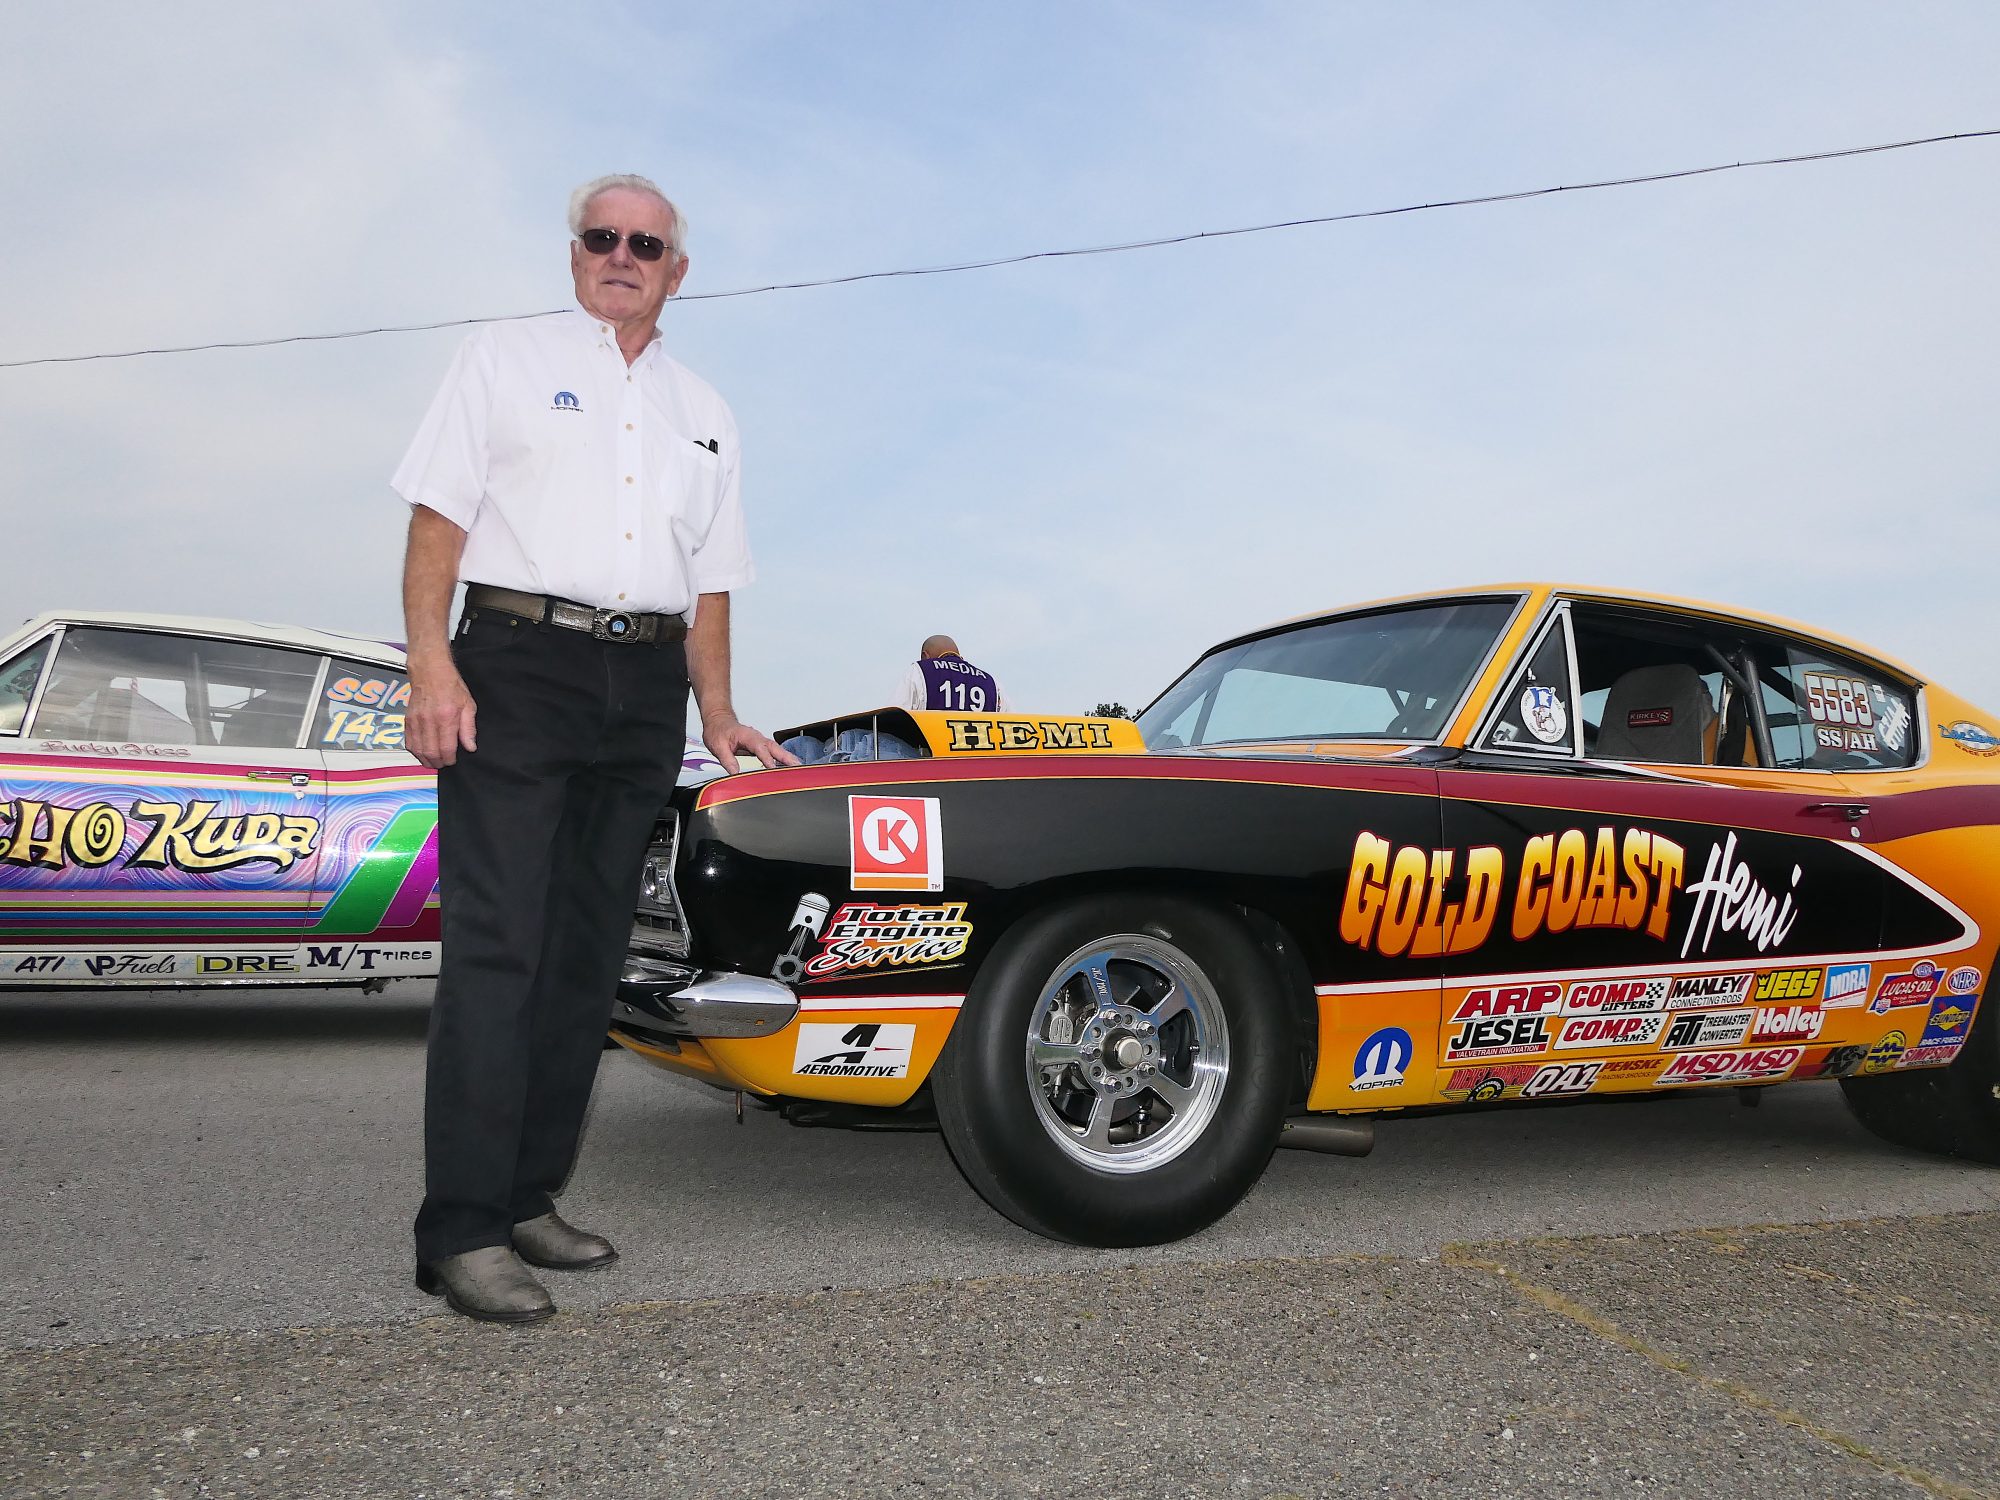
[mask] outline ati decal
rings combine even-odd
[[[1823,1011],[1817,1006],[1790,1005],[1763,1009],[1756,1013],[1752,1029],[1752,1039],[1757,1042],[1787,1042],[1816,1040],[1824,1025]]]
[[[973,933],[972,924],[964,919],[965,904],[880,906],[863,904],[845,904],[826,926],[822,950],[803,966],[806,978],[820,978],[844,972],[874,969],[884,964],[899,966],[948,962],[963,957]]]
[[[1902,1031],[1889,1031],[1868,1050],[1861,1068],[1862,1072],[1872,1074],[1887,1071],[1896,1066],[1908,1048],[1907,1038]]]
[[[1702,878],[1687,885],[1688,892],[1694,899],[1693,912],[1680,953],[1687,957],[1699,933],[1701,952],[1706,953],[1718,925],[1724,934],[1739,933],[1762,951],[1785,941],[1797,919],[1790,893],[1776,898],[1754,878],[1748,866],[1735,863],[1737,837],[1730,831],[1719,845],[1711,846]],[[1790,886],[1796,890],[1803,872],[1796,863],[1791,869]]]
[[[1948,725],[1940,725],[1938,733],[1944,738],[1951,741],[1964,751],[1982,757],[1989,757],[2000,753],[2000,736],[1970,721],[1960,720]]]
[[[1802,1047],[1787,1046],[1732,1052],[1690,1052],[1678,1057],[1658,1076],[1660,1086],[1703,1083],[1731,1083],[1774,1080],[1786,1076],[1804,1055]]]
[[[48,954],[39,955],[31,954],[17,957],[13,964],[12,972],[19,974],[52,974],[62,971],[66,955]]]
[[[1672,984],[1665,975],[1637,979],[1575,982],[1571,985],[1562,1009],[1566,1015],[1621,1015],[1659,1011],[1665,1004]]]
[[[1704,1048],[1737,1046],[1745,1040],[1755,1012],[1748,1009],[1686,1013],[1675,1016],[1662,1041],[1663,1048],[1679,1051]]]
[[[218,801],[192,800],[185,804],[137,800],[125,811],[100,801],[76,809],[29,799],[14,799],[0,803],[0,856],[7,863],[59,869],[72,865],[98,869],[119,859],[135,822],[140,838],[137,848],[123,858],[119,868],[148,869],[172,868],[191,873],[208,873],[266,860],[282,870],[313,854],[320,825],[318,818],[264,813],[217,816]]]
[[[1485,844],[1465,851],[1460,875],[1460,850],[1396,845],[1366,830],[1357,836],[1341,910],[1340,933],[1345,942],[1389,956],[1425,957],[1473,952],[1489,938],[1500,909],[1506,864],[1501,849]],[[1665,940],[1673,895],[1683,882],[1683,847],[1646,829],[1601,827],[1592,835],[1577,829],[1528,839],[1512,898],[1511,931],[1515,941],[1573,929],[1622,928]],[[1448,900],[1444,892],[1457,882],[1463,893]]]
[[[1408,1032],[1398,1027],[1387,1027],[1372,1033],[1358,1048],[1354,1061],[1352,1089],[1358,1091],[1402,1085],[1414,1051],[1413,1042]]]
[[[1823,971],[1817,968],[1774,971],[1760,975],[1757,979],[1752,999],[1759,1002],[1770,1001],[1800,1001],[1813,998],[1818,991]]]
[[[1534,1054],[1547,1050],[1550,1025],[1546,1017],[1522,1014],[1472,1020],[1462,1023],[1448,1040],[1447,1061]]]
[[[1749,994],[1754,975],[1746,971],[1728,974],[1680,976],[1673,979],[1668,1001],[1670,1009],[1733,1005],[1744,1002]]]
[[[1651,1045],[1657,1041],[1666,1023],[1666,1015],[1659,1013],[1636,1015],[1611,1015],[1579,1016],[1566,1018],[1553,1046],[1558,1050],[1623,1047]]]
[[[916,1027],[910,1023],[804,1023],[799,1026],[793,1069],[793,1075],[862,1078],[902,1078],[908,1075]]]
[[[1969,1033],[1972,1011],[1967,1005],[1952,997],[1946,997],[1934,1002],[1918,1045],[1924,1047],[1948,1044],[1955,1045],[1963,1041]]]
[[[1445,1097],[1473,1102],[1487,1102],[1515,1095],[1542,1069],[1537,1064],[1503,1064],[1493,1066],[1458,1069],[1453,1071],[1440,1091]]]
[[[954,753],[1050,750],[1101,750],[1113,748],[1108,725],[1096,722],[982,718],[945,720],[949,750]]]
[[[1495,1016],[1552,1014],[1558,1009],[1562,996],[1560,984],[1537,984],[1475,989],[1467,994],[1453,1013],[1452,1019],[1461,1020]]]
[[[1872,965],[1868,963],[1850,963],[1829,966],[1826,971],[1823,1008],[1846,1008],[1860,1006],[1866,1002],[1872,981]]]
[[[850,826],[850,883],[854,890],[915,890],[931,892],[942,890],[942,853],[939,802],[937,798],[851,795],[848,799]]]
[[[1974,967],[1965,966],[1952,970],[1945,982],[1945,988],[1950,994],[1959,996],[1970,995],[1978,990],[1983,976],[1980,970]]]
[[[1922,1045],[1908,1049],[1897,1062],[1896,1067],[1901,1069],[1938,1066],[1948,1064],[1954,1060],[1962,1048],[1962,1040],[1946,1043]]]
[[[1600,1062],[1573,1062],[1544,1065],[1521,1088],[1522,1098],[1554,1097],[1587,1093],[1595,1082],[1604,1064]]]
[[[1880,1014],[1896,1008],[1930,1004],[1944,976],[1938,966],[1926,960],[1916,964],[1911,971],[1885,975],[1869,1008],[1872,1013]]]
[[[771,976],[784,983],[795,983],[804,977],[805,970],[802,956],[808,943],[820,934],[831,906],[825,896],[810,892],[801,896],[788,926],[785,948],[774,962]]]

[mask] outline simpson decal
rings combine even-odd
[[[912,890],[935,892],[942,889],[943,856],[940,823],[940,804],[937,798],[849,796],[850,882],[854,890]]]
[[[908,1075],[916,1027],[911,1023],[869,1023],[850,1024],[834,1023],[802,1023],[799,1027],[792,1072],[799,1076],[863,1078],[902,1078]]]
[[[1731,1047],[1739,1045],[1746,1039],[1755,1012],[1749,1009],[1723,1011],[1693,1012],[1676,1015],[1667,1029],[1661,1045],[1665,1048],[1678,1051],[1702,1048]]]
[[[1929,1004],[1936,994],[1943,977],[1938,966],[1928,961],[1920,961],[1910,971],[1885,975],[1869,1008],[1872,1013],[1881,1014],[1893,1009]]]
[[[1666,1024],[1666,1015],[1657,1012],[1652,1014],[1579,1016],[1566,1018],[1554,1044],[1556,1050],[1649,1046],[1658,1040]]]
[[[1658,1011],[1665,1006],[1672,983],[1665,975],[1638,979],[1576,982],[1571,985],[1563,1005],[1564,1013],[1570,1015],[1622,1015]]]
[[[1677,1057],[1659,1076],[1657,1082],[1662,1086],[1708,1083],[1734,1083],[1775,1080],[1787,1076],[1804,1055],[1803,1049],[1794,1045],[1743,1051],[1717,1052],[1691,1052]]]
[[[964,956],[972,935],[973,925],[964,919],[965,903],[935,905],[844,905],[825,927],[822,949],[803,966],[806,978],[821,978],[840,973],[874,969],[883,965],[902,966],[951,962]]]
[[[1826,971],[1824,996],[1822,1007],[1828,1009],[1857,1007],[1866,1003],[1872,982],[1872,965],[1868,963],[1849,963],[1829,966]]]
[[[1962,1046],[1962,1042],[1947,1043],[1914,1047],[1907,1050],[1895,1064],[1898,1069],[1929,1067],[1947,1065],[1955,1060]]]

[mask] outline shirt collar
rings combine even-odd
[[[617,343],[615,327],[579,306],[568,311],[566,320],[580,338],[586,338],[594,345],[611,351],[623,359],[623,354]],[[650,360],[661,345],[662,337],[656,325],[652,339],[633,363],[634,367]]]

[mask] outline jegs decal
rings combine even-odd
[[[965,956],[974,926],[964,919],[965,903],[883,906],[851,903],[840,908],[824,929],[822,949],[805,963],[803,973],[809,979],[878,968],[883,965],[902,966],[951,962]]]
[[[1822,975],[1820,968],[1799,969],[1772,971],[1758,976],[1752,998],[1756,1001],[1801,1001],[1814,998],[1818,992]]]

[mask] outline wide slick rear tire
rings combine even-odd
[[[2000,1166],[2000,1022],[1995,1021],[1996,998],[1989,993],[1959,1054],[1948,1067],[1847,1077],[1840,1080],[1847,1103],[1859,1122],[1876,1136],[1903,1147]]]
[[[1122,895],[1078,899],[1025,919],[999,946],[978,974],[932,1078],[942,1132],[961,1173],[989,1204],[1025,1228],[1052,1238],[1106,1247],[1161,1243],[1191,1235],[1225,1215],[1254,1185],[1275,1150],[1286,1110],[1289,1072],[1296,1065],[1288,1015],[1272,971],[1242,922],[1229,913],[1170,896]]]

